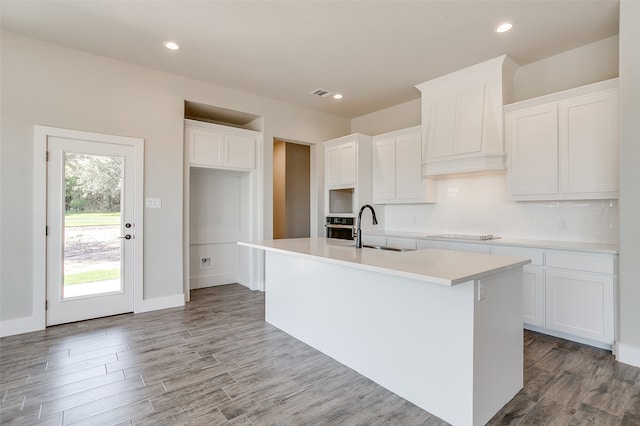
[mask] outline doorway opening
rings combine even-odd
[[[273,239],[294,238],[310,237],[311,208],[310,203],[310,163],[311,151],[309,145],[274,139],[273,166]]]

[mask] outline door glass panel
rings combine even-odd
[[[123,157],[65,153],[64,164],[65,195],[63,282],[62,291],[62,299],[122,291],[121,268],[122,245],[121,232],[121,205],[123,166]]]

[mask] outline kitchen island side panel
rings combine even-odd
[[[473,425],[474,391],[474,281],[449,287],[280,253],[266,251],[266,321],[360,373],[402,397],[452,424],[461,425]]]
[[[474,424],[483,424],[494,416],[523,386],[523,352],[522,295],[523,268],[519,267],[476,281],[476,294],[474,340]],[[484,287],[481,301],[478,296],[480,286]]]

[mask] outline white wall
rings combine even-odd
[[[620,6],[620,101],[621,105],[620,130],[621,137],[620,156],[620,245],[619,270],[619,360],[640,367],[640,203],[640,170],[639,166],[640,151],[640,54],[640,2],[633,0],[622,0]]]
[[[438,203],[434,205],[420,204],[422,205],[385,206],[385,229],[390,230],[427,233],[490,234],[512,238],[592,242],[616,244],[618,240],[618,201],[559,201],[513,202],[508,199],[506,173],[495,173],[491,174],[463,176],[440,179],[438,183]]]
[[[0,214],[1,246],[0,275],[0,320],[32,318],[33,279],[32,274],[33,144],[33,128],[35,124],[94,132],[145,138],[145,197],[162,197],[162,209],[145,210],[145,269],[144,300],[182,294],[183,136],[184,101],[188,100],[263,116],[264,146],[264,187],[260,188],[264,203],[258,209],[264,213],[264,238],[271,238],[272,216],[271,193],[273,137],[316,143],[350,133],[350,123],[347,119],[317,112],[250,94],[93,55],[9,33],[3,31],[1,55],[1,191],[2,197]]]

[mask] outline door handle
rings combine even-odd
[[[118,237],[118,238],[123,239],[129,240],[133,238],[131,234],[126,234],[126,235]]]

